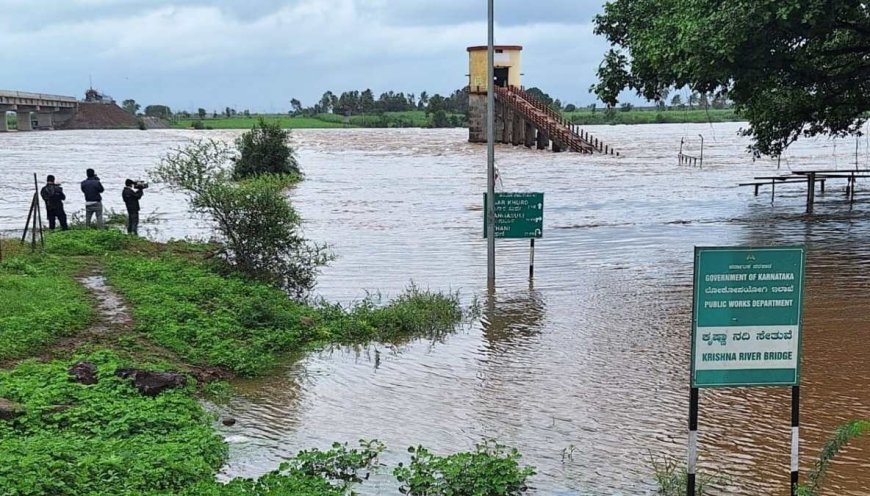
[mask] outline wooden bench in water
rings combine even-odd
[[[847,179],[846,193],[850,206],[855,202],[856,178],[870,178],[870,170],[864,169],[855,170],[809,170],[793,171],[789,174],[776,176],[755,176],[753,182],[739,183],[739,186],[753,186],[755,196],[759,196],[759,187],[771,185],[771,204],[775,197],[775,189],[777,184],[791,184],[798,183],[807,185],[806,213],[812,213],[815,200],[815,184],[820,182],[820,193],[825,194],[825,182],[830,179]]]

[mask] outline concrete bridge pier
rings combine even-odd
[[[18,131],[32,131],[31,112],[24,110],[17,110],[16,113],[17,117],[17,121]]]
[[[531,148],[535,143],[536,138],[535,133],[535,128],[530,121],[526,121],[525,124],[524,140],[524,144],[527,148]]]
[[[7,112],[4,110],[0,110],[0,132],[7,132],[8,130],[8,119]]]
[[[513,122],[512,129],[511,144],[515,146],[522,144],[524,139],[523,134],[525,131],[525,122],[523,118],[518,118]]]
[[[538,129],[537,140],[537,149],[542,150],[549,148],[550,140],[546,133],[543,129]]]

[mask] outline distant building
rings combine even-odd
[[[101,93],[92,87],[85,92],[85,97],[84,101],[92,103],[99,103],[114,104],[115,100],[111,96]]]

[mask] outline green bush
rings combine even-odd
[[[341,343],[356,343],[374,341],[395,343],[414,338],[423,338],[438,340],[453,332],[456,326],[463,319],[463,310],[460,304],[458,293],[448,294],[426,290],[422,290],[412,285],[388,304],[383,305],[380,296],[371,296],[346,309],[337,304],[320,302],[319,307],[322,319],[328,327],[330,340]]]
[[[0,264],[0,347],[0,359],[20,357],[32,352],[35,347],[44,346],[59,337],[71,335],[87,326],[92,316],[87,294],[73,279],[72,272],[77,268],[76,264],[49,257],[19,255],[6,258]],[[54,237],[49,236],[47,241]]]
[[[394,470],[394,474],[401,484],[400,493],[415,496],[505,496],[521,494],[529,490],[526,483],[528,478],[536,473],[533,467],[520,467],[519,462],[521,456],[516,449],[509,449],[493,441],[477,444],[475,452],[458,453],[443,457],[435,455],[422,446],[408,448],[412,456],[410,465],[401,464]]]
[[[280,127],[279,122],[270,122],[261,117],[250,131],[246,132],[236,140],[236,146],[240,155],[234,160],[233,177],[238,180],[264,174],[286,174],[298,176],[300,172],[293,150],[288,143],[289,133]]]
[[[218,239],[226,247],[219,254],[232,268],[245,275],[274,285],[301,299],[313,288],[320,267],[332,260],[326,247],[307,241],[301,234],[301,221],[284,193],[288,176],[262,175],[240,182],[230,181],[227,164],[233,153],[225,144],[211,140],[197,142],[185,148],[174,151],[165,157],[151,175],[154,180],[186,193],[193,211],[207,216],[212,219]]]

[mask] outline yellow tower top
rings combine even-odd
[[[496,85],[521,87],[521,56],[522,46],[514,45],[495,45],[494,50],[494,77]],[[487,93],[486,83],[487,77],[487,46],[473,46],[467,48],[469,55],[469,89],[471,93]]]

